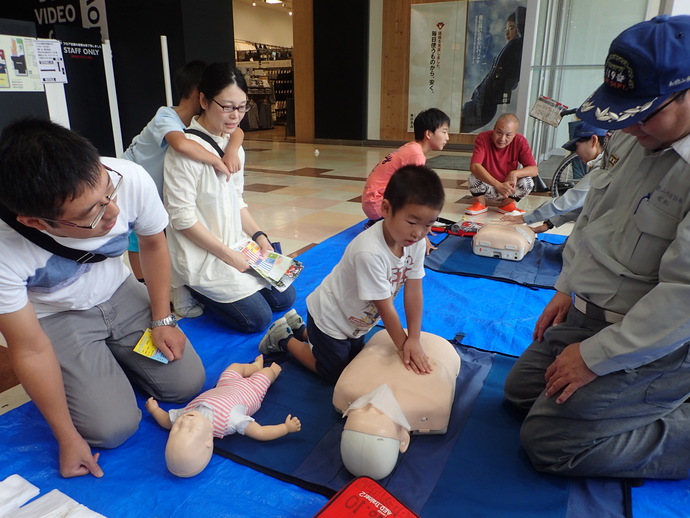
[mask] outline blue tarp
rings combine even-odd
[[[503,281],[531,287],[553,288],[562,268],[561,248],[565,237],[558,235],[542,235],[535,242],[533,249],[523,257],[522,261],[516,262],[490,257],[479,256],[473,253],[472,246],[472,238],[450,235],[442,240],[427,258],[425,262],[425,267],[439,272],[470,276]]]
[[[139,431],[122,446],[113,450],[101,450],[100,463],[106,475],[100,480],[90,476],[68,479],[61,478],[57,470],[57,447],[50,430],[33,404],[29,403],[0,417],[0,480],[16,472],[40,488],[42,495],[56,488],[86,506],[109,517],[210,518],[261,516],[302,518],[314,515],[326,502],[326,497],[278,480],[219,456],[214,456],[206,470],[193,479],[179,479],[169,474],[165,468],[163,455],[167,432],[157,426],[145,413]],[[446,338],[464,333],[463,342],[479,348],[517,355],[529,344],[532,329],[543,307],[553,295],[553,290],[528,288],[484,279],[448,275],[427,270],[424,282],[425,304],[423,329]],[[205,389],[213,385],[224,368],[233,361],[250,362],[256,355],[261,334],[243,335],[224,329],[205,316],[182,321],[182,327],[192,338],[206,368],[208,377]],[[496,486],[482,469],[491,458],[482,456],[474,470],[461,473],[444,472],[435,490],[451,493],[462,516],[495,516],[503,514],[491,510],[512,489]],[[499,393],[492,389],[477,399],[459,445],[463,446],[482,438],[499,455],[519,456],[514,429],[506,426],[507,417],[498,411]],[[644,486],[633,490],[634,518],[684,516],[690,500],[690,482],[647,481]],[[360,223],[301,255],[305,268],[295,285],[298,295],[295,307],[304,315],[306,297],[341,257],[344,247],[361,229]],[[586,488],[571,487],[570,494],[580,492],[589,501],[598,499]],[[503,368],[493,371],[491,387],[500,388]],[[285,400],[292,401],[306,396],[290,387]],[[252,449],[262,450],[267,444],[252,442]],[[553,516],[562,516],[563,508],[557,505]],[[517,484],[515,491],[531,491]],[[139,402],[143,411],[145,397],[140,395]],[[280,377],[269,394],[280,387]],[[402,296],[395,304],[402,311]],[[590,513],[570,516],[602,516]],[[535,472],[529,470],[528,477],[538,477]],[[476,477],[475,488],[468,484]],[[537,509],[542,502],[534,501]],[[307,412],[302,418],[311,419]]]

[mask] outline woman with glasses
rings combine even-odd
[[[272,312],[285,310],[293,305],[295,298],[294,288],[279,292],[253,273],[245,256],[230,247],[249,235],[265,253],[273,250],[268,238],[253,219],[243,198],[244,179],[243,168],[232,176],[229,183],[214,173],[211,166],[186,157],[170,148],[166,155],[164,171],[164,202],[170,216],[168,236],[173,268],[173,288],[185,285],[204,306],[206,310],[237,331],[251,333],[264,330],[273,319]],[[195,140],[212,152],[224,151],[232,134],[239,126],[240,122],[249,108],[246,82],[238,69],[227,63],[214,63],[206,69],[199,84],[201,114],[193,119],[188,129],[187,138]],[[244,150],[239,148],[240,161],[244,164]]]

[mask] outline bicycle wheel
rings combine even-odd
[[[572,153],[566,156],[557,168],[554,174],[551,185],[551,193],[554,198],[562,195],[586,174],[585,164],[581,161],[576,153]]]

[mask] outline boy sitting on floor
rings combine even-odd
[[[426,155],[431,151],[439,151],[443,149],[449,138],[448,134],[450,119],[447,114],[437,108],[430,108],[419,113],[415,118],[413,123],[415,140],[405,144],[394,152],[387,155],[382,161],[377,164],[368,176],[362,195],[362,208],[369,221],[365,224],[365,228],[383,218],[382,203],[386,187],[392,175],[403,166],[412,165],[426,165]]]
[[[406,368],[420,374],[431,372],[431,366],[420,342],[421,322],[423,304],[422,281],[424,275],[425,237],[444,205],[444,190],[439,176],[429,168],[422,166],[404,166],[391,177],[385,191],[382,203],[383,221],[375,224],[357,236],[347,247],[342,258],[333,270],[307,298],[307,323],[293,310],[273,323],[258,346],[262,353],[287,351],[310,370],[335,384],[342,371],[363,347],[365,334],[381,319],[397,348]],[[394,306],[394,299],[403,285],[408,330],[404,329]]]

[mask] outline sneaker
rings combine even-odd
[[[285,314],[283,318],[285,318],[287,324],[293,332],[296,332],[304,326],[305,326],[305,322],[295,309],[291,309],[290,311]]]
[[[281,317],[272,323],[269,327],[265,335],[260,342],[258,348],[262,354],[267,354],[275,352],[282,352],[284,351],[280,344],[281,341],[289,339],[293,334],[291,329],[287,323],[285,317]]]
[[[514,201],[510,203],[501,207],[498,207],[497,210],[499,213],[506,214],[514,212],[517,212],[524,215],[525,211],[518,208]]]
[[[203,308],[197,300],[192,295],[188,289],[184,286],[171,289],[171,300],[174,312],[179,316],[183,318],[194,318],[203,315]]]
[[[472,215],[476,215],[481,214],[487,212],[487,206],[484,205],[478,202],[475,202],[474,204],[470,206],[465,209],[465,214]]]
[[[294,308],[284,315],[284,319],[285,318],[288,325],[291,329],[294,337],[301,341],[306,341],[306,323]]]

